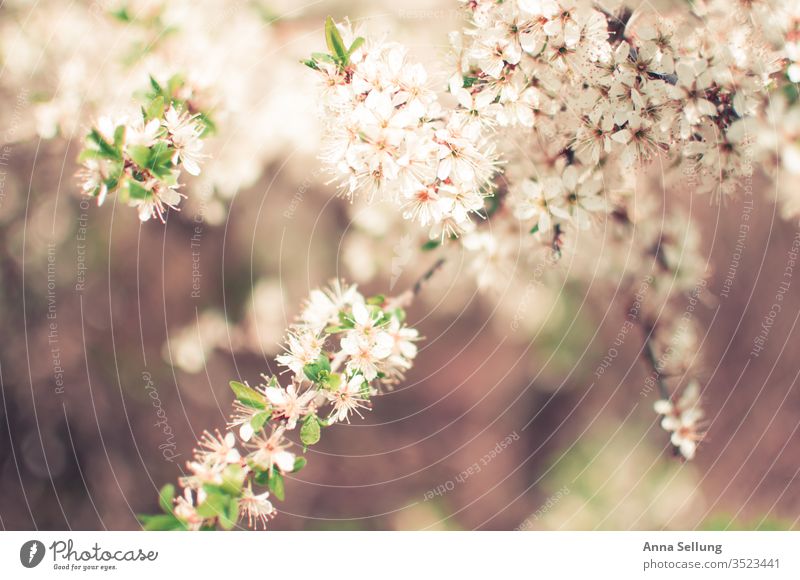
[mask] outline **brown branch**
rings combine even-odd
[[[416,281],[412,288],[412,295],[417,296],[422,289],[424,284],[443,266],[447,258],[441,257]]]

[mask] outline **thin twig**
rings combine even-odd
[[[661,398],[665,400],[670,400],[670,393],[668,388],[659,369],[659,365],[652,346],[652,327],[642,324],[641,327],[645,336],[645,341],[642,352],[642,356],[647,364],[656,375],[656,380]]]
[[[413,296],[417,296],[422,289],[423,285],[443,266],[446,261],[445,257],[441,257],[417,280],[412,289]]]

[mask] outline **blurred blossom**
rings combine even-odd
[[[228,334],[228,325],[224,317],[218,312],[214,310],[206,310],[196,320],[172,334],[170,338],[163,346],[162,355],[165,361],[188,373],[197,373],[204,369],[208,356],[217,348],[227,344]]]

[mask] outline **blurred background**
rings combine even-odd
[[[316,158],[319,142],[315,79],[298,60],[323,48],[322,19],[349,16],[373,34],[387,33],[432,68],[431,83],[444,85],[447,75],[433,64],[447,58],[447,33],[465,24],[457,1],[356,2],[231,1],[212,8],[188,2],[12,2],[0,5],[0,325],[0,526],[4,529],[136,529],[136,514],[157,511],[157,488],[176,479],[203,429],[224,429],[232,400],[229,379],[258,381],[261,372],[273,372],[283,335],[310,290],[338,277],[358,283],[366,293],[396,294],[406,289],[439,258],[441,250],[421,251],[425,236],[408,229],[392,206],[352,204],[336,197]],[[545,256],[522,260],[517,247],[478,264],[455,247],[445,251],[447,262],[407,313],[425,339],[405,383],[376,399],[365,420],[328,429],[322,442],[308,451],[309,466],[291,477],[271,529],[797,529],[800,516],[800,398],[797,329],[800,295],[792,283],[760,355],[750,354],[784,276],[798,225],[779,219],[769,182],[756,179],[752,213],[741,198],[721,206],[700,195],[680,200],[700,227],[699,247],[708,271],[706,296],[692,312],[700,330],[693,369],[702,381],[707,435],[693,463],[674,458],[652,407],[657,393],[646,390],[647,369],[638,358],[643,340],[635,333],[615,344],[631,297],[611,272],[571,275],[578,264],[545,265]],[[126,107],[152,74],[169,74],[179,70],[210,95],[217,131],[200,177],[185,176],[188,198],[166,223],[139,223],[135,211],[109,200],[101,209],[78,195],[76,160],[85,130],[97,115]],[[742,238],[740,223],[745,210],[751,227]],[[486,272],[496,267],[493,284],[482,284]]]

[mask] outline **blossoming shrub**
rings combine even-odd
[[[325,21],[326,52],[315,53],[304,63],[320,78],[320,104],[325,125],[321,159],[344,197],[387,201],[431,238],[424,249],[462,246],[482,281],[512,254],[506,248],[545,249],[555,264],[562,256],[600,263],[647,282],[647,300],[627,322],[643,332],[642,356],[659,391],[656,411],[677,455],[693,459],[702,433],[701,386],[689,373],[695,335],[692,321],[676,328],[669,321],[675,294],[696,302],[705,287],[706,270],[698,254],[695,225],[676,212],[666,216],[657,201],[662,189],[636,191],[648,164],[660,166],[663,191],[690,175],[692,188],[718,198],[735,193],[740,177],[751,178],[756,163],[799,173],[797,40],[800,22],[796,3],[779,1],[731,3],[719,0],[677,3],[661,13],[618,1],[558,0],[462,0],[471,24],[450,36],[455,56],[439,94],[428,86],[429,72],[396,43],[359,36],[348,22]],[[317,443],[322,428],[361,414],[379,388],[400,380],[416,354],[417,332],[405,326],[402,307],[409,299],[364,298],[354,287],[337,286],[314,292],[287,338],[286,353],[276,358],[290,376],[284,387],[274,375],[257,387],[231,382],[237,401],[227,435],[206,433],[181,483],[184,493],[173,502],[174,487],[161,492],[166,515],[144,517],[147,529],[232,527],[241,516],[262,525],[275,512],[267,494],[284,499],[284,477],[306,464],[285,436],[297,428],[303,447]],[[86,192],[100,199],[117,190],[146,219],[178,204],[177,169],[198,170],[201,130],[195,115],[156,95],[133,123],[102,124],[88,135]],[[781,190],[784,213],[795,216],[799,207],[796,192]],[[600,223],[611,244],[603,257],[596,254],[601,238]],[[576,249],[586,235],[591,243],[585,252]],[[616,252],[635,238],[637,247]],[[671,385],[678,374],[687,386]]]

